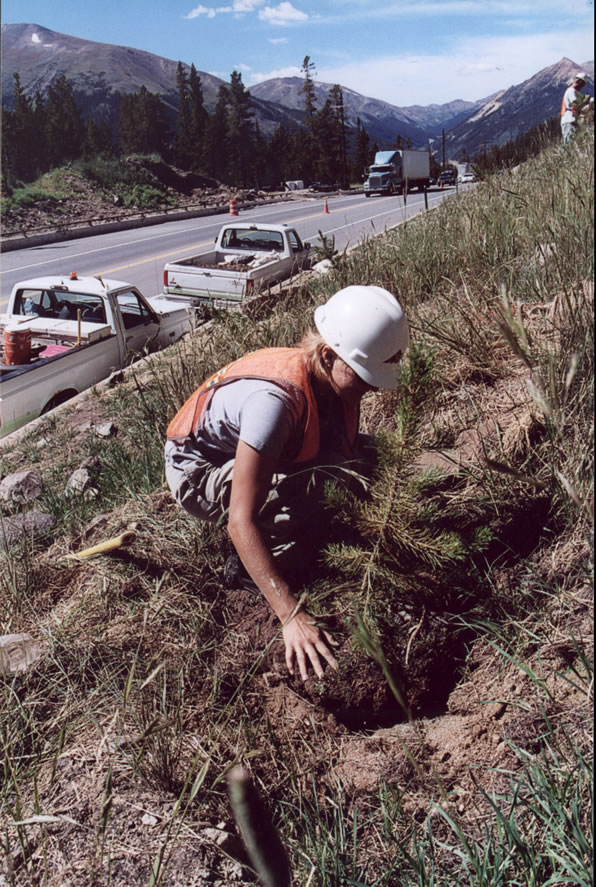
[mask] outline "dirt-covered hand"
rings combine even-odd
[[[337,645],[330,635],[317,627],[311,615],[304,611],[300,611],[282,628],[286,651],[286,664],[290,673],[294,675],[294,659],[296,659],[302,680],[306,682],[308,675],[308,660],[312,666],[318,678],[322,678],[324,673],[322,659],[332,668],[337,670],[338,664],[328,645]]]

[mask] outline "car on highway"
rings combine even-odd
[[[450,185],[456,184],[457,179],[457,175],[455,170],[448,169],[441,172],[438,177],[438,182],[439,186]]]
[[[463,184],[466,183],[472,183],[477,181],[476,176],[472,173],[467,173],[460,175],[458,181]]]
[[[313,182],[309,187],[309,192],[328,193],[338,191],[340,190],[340,184],[331,184],[327,183]]]

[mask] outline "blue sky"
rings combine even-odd
[[[106,0],[86,5],[77,0],[2,0],[2,23],[33,23],[77,37],[141,49],[184,62],[227,80],[234,69],[240,71],[246,87],[272,77],[297,75],[306,54],[316,64],[315,80],[340,84],[362,94],[400,106],[449,102],[455,99],[476,100],[523,81],[565,56],[580,64],[593,58],[593,0],[423,0],[220,0],[171,0],[159,4],[134,0]]]

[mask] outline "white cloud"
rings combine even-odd
[[[188,20],[194,19],[203,15],[209,18],[213,18],[219,14],[234,14],[239,17],[245,14],[253,12],[266,1],[264,0],[235,0],[231,6],[211,7],[200,5],[196,7],[183,17]]]
[[[268,38],[268,42],[273,45],[283,45],[288,43],[288,38],[284,37],[281,37],[277,38]]]
[[[212,18],[215,17],[216,13],[214,9],[200,5],[196,7],[183,17],[188,20],[191,20],[204,15],[208,18]]]
[[[264,21],[276,26],[283,26],[299,22],[304,22],[308,20],[308,14],[296,9],[288,0],[284,0],[278,6],[274,7],[267,6],[265,9],[259,11],[258,17],[262,21]]]
[[[250,76],[249,81],[251,85],[253,85],[271,79],[283,78],[301,76],[301,69],[297,66],[289,66],[264,73],[253,72]]]
[[[234,0],[233,7],[234,12],[239,13],[244,13],[253,12],[257,8],[264,4],[264,0]]]

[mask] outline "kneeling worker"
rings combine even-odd
[[[312,528],[310,468],[325,466],[324,473],[358,458],[358,428],[361,397],[371,389],[397,387],[397,364],[408,346],[408,321],[394,296],[380,287],[353,285],[339,291],[314,312],[318,332],[310,331],[296,348],[265,348],[244,356],[215,373],[196,390],[167,427],[166,479],[177,502],[196,518],[215,522],[227,514],[227,530],[246,574],[245,581],[258,587],[283,625],[287,668],[293,674],[296,659],[302,680],[306,680],[309,661],[318,677],[323,676],[323,662],[336,669],[330,636],[318,628],[307,611],[299,607],[288,578],[292,571],[282,567],[295,550],[305,523]]]

